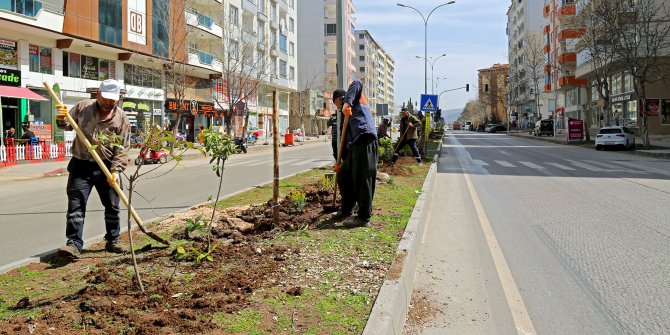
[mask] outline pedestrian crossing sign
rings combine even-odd
[[[421,111],[426,112],[436,112],[438,107],[437,104],[438,97],[439,96],[435,95],[422,94],[421,97],[420,107],[421,105]]]

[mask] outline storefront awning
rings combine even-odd
[[[37,94],[26,88],[20,87],[0,86],[0,97],[23,98],[23,99],[38,100],[47,101],[47,99]]]

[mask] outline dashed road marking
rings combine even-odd
[[[537,169],[546,169],[542,166],[540,166],[531,162],[521,161],[519,161],[519,163],[524,165],[530,168]]]
[[[516,167],[516,166],[506,161],[503,161],[495,160],[493,161],[500,165],[504,167],[512,167],[510,168]]]
[[[557,163],[547,163],[545,164],[551,165],[563,170],[570,171],[576,171],[576,169],[570,167]]]

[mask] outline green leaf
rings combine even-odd
[[[211,262],[212,260],[213,262],[213,257],[211,255],[207,255],[206,259]]]
[[[185,254],[186,252],[186,251],[183,246],[181,246],[181,245],[177,247],[177,252],[180,254]]]
[[[88,147],[89,152],[92,152],[96,150],[98,146],[99,145],[92,145]]]

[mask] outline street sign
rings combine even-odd
[[[420,104],[421,108],[421,111],[426,112],[436,112],[438,107],[437,103],[438,99],[438,95],[432,95],[422,94],[421,96],[421,100]]]

